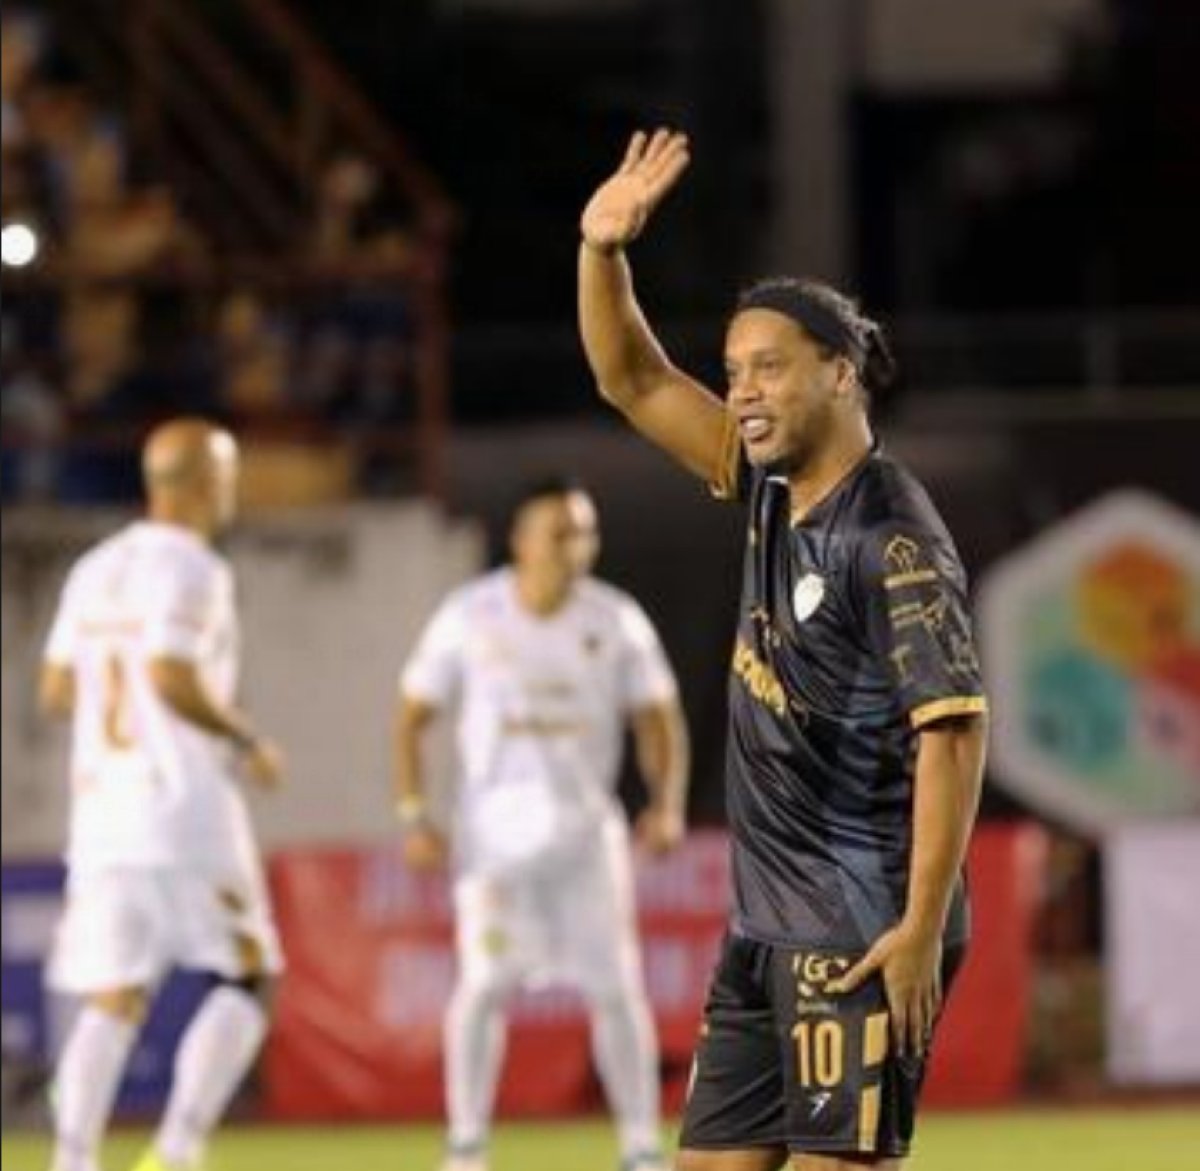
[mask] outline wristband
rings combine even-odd
[[[413,828],[423,824],[428,820],[428,807],[424,797],[417,794],[406,794],[397,798],[394,807],[395,816],[399,824],[405,828]]]

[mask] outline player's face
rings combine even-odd
[[[571,492],[558,496],[549,496],[531,501],[522,508],[514,528],[512,544],[515,563],[523,571],[540,573],[559,580],[572,581],[587,574],[594,564],[599,548],[597,516],[592,500],[584,492]]]
[[[767,467],[785,474],[803,468],[826,441],[833,427],[835,393],[849,366],[845,359],[825,356],[808,334],[787,316],[771,310],[755,308],[737,314],[730,323],[726,338],[725,364],[728,382],[728,402],[736,417],[748,462],[755,466]]]

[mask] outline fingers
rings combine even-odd
[[[648,184],[655,187],[670,186],[690,161],[687,135],[665,128],[659,128],[650,135],[640,130],[632,135],[617,173],[624,175],[638,174]]]
[[[919,1055],[927,1048],[941,1007],[941,994],[939,982],[936,978],[931,984],[923,987],[914,987],[905,995],[898,995],[893,1001],[889,996],[889,1010],[891,1014],[894,1041],[899,1055]]]
[[[648,150],[644,163],[645,181],[651,189],[657,192],[665,191],[674,183],[690,163],[689,145],[687,137],[680,133],[661,131]]]
[[[914,1030],[911,1037],[915,1052],[921,1052],[928,1044],[941,1009],[941,996],[940,979],[936,977],[922,992],[918,1024],[919,1028]]]
[[[646,144],[647,137],[644,131],[639,130],[632,135],[622,162],[617,173],[626,174],[631,173],[641,160]]]
[[[911,1017],[908,1000],[898,998],[894,1001],[889,1001],[889,1012],[893,1046],[898,1056],[902,1058],[908,1056],[910,1049],[910,1033]]]
[[[882,966],[882,954],[873,948],[856,964],[840,977],[828,983],[828,990],[832,993],[838,995],[850,993],[858,988]]]
[[[892,1009],[894,1041],[899,1055],[903,1057],[918,1055],[923,1050],[925,1039],[928,1034],[924,1002],[919,998],[901,1001]]]
[[[648,165],[654,165],[671,144],[679,135],[665,127],[656,129],[650,139],[644,155],[644,162]]]

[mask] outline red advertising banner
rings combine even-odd
[[[276,1118],[408,1118],[441,1115],[441,1021],[454,976],[452,909],[446,879],[411,874],[395,848],[288,851],[272,858],[271,880],[290,970],[282,984],[265,1065],[266,1108]],[[724,924],[729,885],[727,847],[724,834],[697,831],[676,853],[662,860],[638,860],[639,912],[647,983],[658,1026],[667,1109],[681,1104],[698,1022]],[[508,1054],[499,1102],[499,1111],[509,1116],[553,1115],[588,1110],[601,1101],[591,1065],[586,1019],[578,996],[566,989],[519,995],[511,1006]]]
[[[441,1019],[454,977],[452,910],[446,880],[409,873],[395,848],[292,850],[272,859],[271,876],[288,962],[265,1064],[266,1109],[277,1119],[397,1119],[441,1116]],[[1033,976],[1033,926],[1041,879],[1045,835],[1032,824],[983,826],[976,835],[970,862],[976,936],[942,1028],[926,1098],[934,1104],[980,1104],[1007,1100],[1019,1091]],[[675,1111],[682,1103],[696,1030],[725,920],[729,885],[727,847],[724,833],[696,832],[681,850],[665,860],[639,862],[638,885],[644,963],[662,1051],[665,1107]],[[508,1054],[498,1111],[509,1117],[579,1113],[597,1107],[602,1100],[591,1066],[586,1020],[578,997],[566,989],[519,995],[511,1007]]]
[[[1028,1039],[1027,1028],[1031,1015],[1035,970],[1034,936],[1037,911],[1042,895],[1048,840],[1045,830],[1031,822],[984,824],[974,835],[968,865],[973,917],[973,936],[967,959],[958,977],[938,1037],[924,1098],[926,1104],[973,1106],[1006,1102],[1019,1094]]]

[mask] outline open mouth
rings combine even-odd
[[[747,443],[756,443],[768,439],[773,430],[773,422],[768,418],[761,416],[747,416],[739,420],[739,427],[743,440]]]

